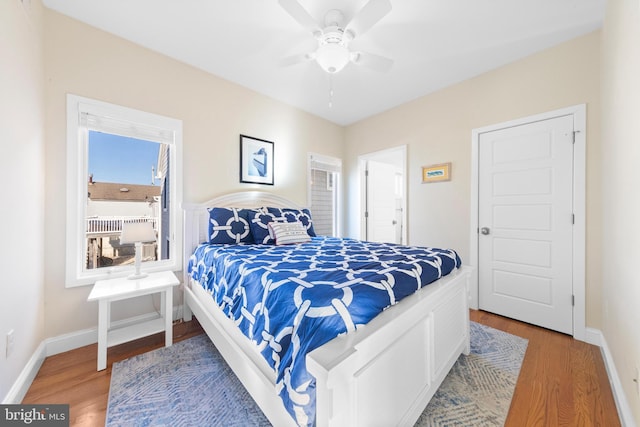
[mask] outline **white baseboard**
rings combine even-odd
[[[96,327],[65,334],[43,340],[27,363],[15,382],[2,402],[4,404],[17,404],[21,403],[44,361],[46,357],[72,350],[91,344],[97,343],[98,332]],[[122,327],[132,323],[148,320],[157,316],[157,313],[150,313],[119,321],[113,322],[113,327]],[[182,305],[173,308],[172,319],[177,319],[182,317]]]
[[[41,342],[31,357],[4,399],[2,403],[5,404],[17,404],[21,403],[46,357],[46,346],[44,342]]]
[[[605,338],[601,331],[593,328],[587,328],[586,333],[586,342],[600,347],[606,369],[609,379],[621,424],[624,427],[636,427],[632,412],[625,394],[611,353]]]
[[[603,336],[600,330],[592,328],[587,327],[585,331],[585,342],[600,347],[602,347]]]
[[[46,356],[50,356],[75,349],[92,344],[97,343],[98,337],[97,327],[74,332],[45,340],[46,346]],[[112,322],[112,327],[117,328],[124,327],[134,323],[143,322],[157,317],[159,313],[149,313],[122,320]],[[182,311],[182,306],[173,307],[172,319],[176,320]]]
[[[97,337],[98,335],[97,328],[90,328],[46,339],[42,342],[45,344],[46,354],[47,357],[89,345],[97,342]]]

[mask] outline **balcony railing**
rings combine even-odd
[[[148,222],[152,223],[154,230],[158,231],[157,224],[157,218],[144,216],[98,216],[94,217],[89,217],[85,219],[85,226],[86,234],[95,235],[102,235],[117,234],[121,232],[123,223],[133,223]]]

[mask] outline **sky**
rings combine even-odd
[[[152,167],[157,171],[157,162],[160,143],[153,142],[115,135],[91,131],[89,131],[88,174],[93,174],[93,182],[106,182],[148,185],[152,184]]]

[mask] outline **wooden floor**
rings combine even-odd
[[[471,310],[471,320],[529,339],[526,353],[506,423],[510,427],[537,426],[597,426],[616,427],[620,424],[606,372],[599,348],[573,339],[568,336],[484,312]],[[105,419],[112,363],[164,346],[163,333],[108,349],[108,369],[96,372],[96,357],[97,345],[91,345],[47,358],[22,403],[70,404],[71,426],[103,426]],[[174,341],[179,341],[203,332],[197,321],[174,324]]]
[[[528,339],[528,344],[505,426],[512,427],[539,426],[595,426],[618,427],[620,423],[607,374],[599,347],[575,340],[569,336],[485,312],[471,310],[471,320]]]

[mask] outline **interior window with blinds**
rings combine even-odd
[[[135,251],[134,245],[120,242],[124,223],[148,223],[154,231],[155,240],[142,243],[142,265],[145,270],[177,269],[181,263],[176,236],[181,230],[179,213],[180,197],[180,160],[181,122],[149,113],[70,95],[68,99],[68,177],[70,192],[68,196],[68,220],[67,249],[73,253],[67,255],[67,286],[73,286],[120,274],[125,275],[133,267]]]
[[[341,160],[337,158],[315,154],[309,154],[309,204],[314,222],[314,229],[317,235],[337,236],[339,227],[338,218],[339,185],[341,172]]]

